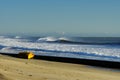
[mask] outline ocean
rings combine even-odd
[[[31,51],[35,53],[35,55],[53,56],[61,57],[78,58],[85,59],[100,60],[107,61],[120,62],[120,37],[79,37],[71,36],[73,37],[65,36],[32,36],[28,35],[30,36],[21,35],[23,36],[9,35],[3,35],[5,36],[0,36],[0,52],[5,53],[12,53],[16,54],[20,52],[21,51]]]

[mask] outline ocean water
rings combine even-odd
[[[0,36],[0,52],[7,53],[12,53],[16,54],[21,51],[31,51],[35,53],[35,55],[53,56],[62,57],[78,58],[89,59],[100,60],[111,61],[120,62],[120,38],[118,37],[79,37],[57,36]]]

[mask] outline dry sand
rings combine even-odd
[[[102,69],[89,67],[84,65],[76,64],[65,63],[57,62],[48,61],[40,60],[30,59],[32,60],[22,59],[6,56],[0,55],[0,80],[120,80],[120,72],[118,71],[114,71],[106,69]]]

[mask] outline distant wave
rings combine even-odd
[[[53,42],[64,43],[77,44],[86,44],[99,45],[103,45],[106,44],[104,45],[109,44],[118,44],[119,46],[120,42],[120,38],[116,37],[112,38],[108,37],[109,38],[97,37],[77,37],[79,38],[73,37],[42,37],[40,38],[36,41],[41,42],[41,41],[44,42],[51,42],[55,43]]]
[[[36,41],[40,41],[51,42],[64,42],[65,41],[66,42],[71,40],[65,37],[57,37],[59,38],[55,37],[42,37],[44,38],[40,38]]]
[[[22,37],[20,36],[16,36],[13,38],[19,39]]]
[[[44,38],[40,38],[36,41],[44,41],[53,42],[59,40],[57,38],[53,37],[42,37]]]
[[[29,36],[0,36],[0,39],[7,40],[7,41],[10,40],[10,41],[13,40],[18,41],[22,42],[20,41],[25,42],[41,42],[56,43],[60,43],[65,44],[63,43],[68,44],[79,44],[77,45],[82,44],[87,45],[85,44],[90,45],[120,45],[120,37],[67,37],[69,36],[65,37],[64,36],[60,37],[56,36],[58,37],[50,36],[44,37],[40,37],[36,36],[38,37],[33,36],[35,37]]]

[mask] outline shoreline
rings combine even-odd
[[[97,60],[88,59],[76,58],[60,57],[54,56],[46,56],[40,55],[36,55],[35,54],[34,59],[43,60],[51,61],[58,62],[68,63],[79,64],[88,65],[98,67],[108,68],[113,69],[119,69],[120,71],[120,62],[111,61]],[[6,55],[18,58],[18,54],[12,53],[0,53],[0,54],[5,55]]]
[[[49,61],[38,59],[23,59],[9,56],[0,54],[0,73],[3,77],[3,79],[2,79],[1,75],[0,78],[1,79],[4,80],[35,80],[108,80],[120,80],[120,76],[119,78],[120,72],[113,71],[105,69],[93,68],[88,67],[90,66],[79,64],[66,63],[60,62]]]

